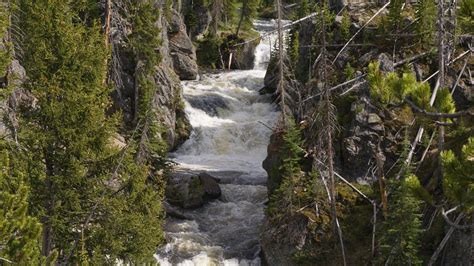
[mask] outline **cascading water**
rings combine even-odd
[[[266,174],[261,165],[266,156],[266,149],[272,132],[261,123],[271,126],[277,121],[278,112],[268,96],[259,95],[258,91],[263,85],[263,79],[270,56],[270,52],[273,36],[262,40],[256,49],[254,69],[245,71],[234,71],[203,76],[199,81],[183,82],[186,102],[186,112],[193,128],[192,136],[172,156],[175,162],[179,163],[180,170],[194,172],[205,171],[219,178],[222,192],[221,198],[207,204],[200,209],[185,212],[187,219],[181,220],[167,217],[165,228],[168,244],[157,252],[156,258],[162,266],[171,265],[260,265],[259,229],[264,217],[264,204],[267,199]],[[274,22],[258,21],[254,24],[261,33],[275,28]]]

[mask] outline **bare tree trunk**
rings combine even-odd
[[[334,115],[331,100],[331,93],[326,84],[326,29],[324,13],[324,2],[322,2],[321,14],[322,32],[322,60],[323,64],[321,70],[321,81],[323,85],[322,92],[323,90],[326,112],[326,137],[327,145],[326,149],[327,157],[328,170],[329,180],[329,188],[330,196],[331,212],[334,224],[335,231],[337,232],[339,239],[343,261],[343,265],[346,265],[346,261],[344,244],[343,242],[342,231],[337,217],[336,202],[335,194],[336,194],[335,188],[334,169],[334,164],[333,160],[334,156],[333,151],[333,143]]]
[[[444,89],[445,67],[445,53],[446,51],[445,46],[444,21],[444,0],[438,0],[438,19],[437,17],[438,23],[438,68],[439,72],[438,77],[438,87],[442,89],[443,87]]]
[[[245,11],[246,13],[247,5],[249,0],[244,0],[242,4],[241,13],[241,14],[238,25],[236,32],[236,36],[238,36],[241,28],[244,17]]]
[[[108,45],[109,43],[110,28],[111,14],[112,5],[111,0],[107,0],[106,2],[105,9],[105,45]]]
[[[383,168],[384,164],[383,154],[380,147],[380,142],[377,147],[376,158],[377,171],[379,187],[381,196],[382,208],[384,217],[387,217],[388,204],[386,188],[385,184],[385,180]]]
[[[431,266],[435,264],[439,255],[444,248],[446,244],[450,238],[453,233],[455,229],[455,227],[453,226],[451,226],[445,236],[441,242],[438,246],[435,252],[434,252],[427,265],[430,266]],[[462,214],[459,214],[454,223],[457,225],[464,217],[464,214],[460,213]]]
[[[282,16],[281,11],[281,0],[276,0],[276,4],[278,19],[278,50],[279,48],[278,55],[279,80],[278,83],[278,90],[280,93],[280,102],[282,111],[283,119],[283,124],[286,125],[286,116],[287,118],[286,109],[285,96],[284,71],[284,60],[283,55],[284,57],[283,38],[282,25],[281,20]]]
[[[212,20],[212,25],[211,30],[212,28],[211,34],[216,35],[218,31],[218,27],[220,22],[221,22],[221,15],[223,8],[223,4],[222,0],[214,0],[212,4],[211,10]]]
[[[439,72],[438,77],[438,84],[437,88],[444,89],[445,83],[445,58],[447,50],[445,46],[445,40],[444,17],[444,0],[438,0],[438,68]],[[441,124],[439,127],[439,137],[438,150],[439,150],[437,171],[436,172],[438,184],[441,185],[443,177],[443,166],[441,154],[444,145],[444,128]]]
[[[45,160],[46,175],[45,184],[46,190],[48,191],[49,197],[46,198],[45,205],[45,214],[42,218],[43,229],[42,236],[42,248],[41,253],[44,257],[48,257],[50,255],[52,248],[52,233],[53,231],[51,222],[51,218],[53,214],[54,198],[54,192],[52,186],[52,182],[51,178],[53,175],[54,169],[50,159],[49,153],[45,150],[43,153]]]

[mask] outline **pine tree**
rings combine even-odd
[[[392,31],[398,31],[400,28],[402,21],[402,7],[406,1],[402,0],[394,0],[392,1],[391,1],[389,6],[388,9],[389,13],[388,14],[389,30]]]
[[[21,163],[21,159],[13,157],[9,151],[7,143],[2,141],[0,144],[0,237],[0,261],[5,260],[17,264],[40,264],[41,260],[39,244],[41,229],[41,225],[39,221],[28,213],[29,205],[28,201],[30,192],[30,188],[27,182],[27,178],[24,167]]]
[[[413,175],[407,175],[406,178],[400,181],[394,181],[394,190],[389,201],[389,210],[387,219],[384,225],[385,231],[381,239],[381,247],[383,262],[389,265],[421,265],[422,263],[418,253],[421,245],[420,238],[422,232],[421,225],[421,216],[420,212],[421,202],[415,195],[417,190],[419,190],[420,184],[417,177]]]
[[[434,0],[421,0],[417,2],[416,7],[417,31],[420,37],[419,39],[424,46],[425,44],[428,48],[434,44],[434,36],[436,25],[436,5]]]
[[[142,1],[130,4],[132,31],[129,44],[137,63],[135,114],[136,121],[126,148],[120,151],[110,144],[118,119],[106,116],[106,111],[110,106],[110,89],[105,85],[108,53],[97,18],[82,19],[84,13],[77,2],[53,0],[27,1],[20,1],[20,22],[25,35],[21,46],[25,52],[22,61],[29,78],[25,86],[36,98],[36,106],[21,111],[20,143],[25,147],[25,160],[31,182],[31,209],[33,214],[41,218],[43,226],[42,255],[47,256],[56,251],[59,255],[58,262],[68,264],[94,262],[113,263],[118,259],[129,262],[142,262],[151,259],[156,247],[164,240],[162,231],[163,211],[161,204],[163,197],[163,178],[166,162],[163,158],[166,150],[156,112],[151,110],[155,91],[153,76],[160,57],[156,50],[159,45],[159,31],[154,24],[159,15],[153,1]],[[90,16],[94,10],[88,10]]]
[[[110,188],[104,185],[109,178],[107,159],[115,152],[110,148],[109,139],[114,129],[112,121],[107,119],[104,111],[110,106],[109,89],[102,83],[105,79],[107,50],[100,32],[100,26],[96,23],[89,27],[79,22],[77,14],[71,11],[70,1],[34,1],[24,1],[20,2],[22,30],[26,33],[23,44],[24,57],[22,62],[30,79],[24,86],[35,96],[37,103],[36,108],[22,111],[20,137],[26,148],[31,181],[33,210],[36,215],[40,216],[43,224],[43,234],[42,255],[49,256],[55,248],[62,256],[59,260],[76,259],[77,250],[73,243],[85,232],[84,224],[93,204]]]
[[[299,19],[304,17],[308,15],[309,15],[310,11],[310,6],[309,8],[308,0],[301,0],[301,2],[299,4],[297,12],[297,16],[296,19]]]
[[[252,20],[256,17],[257,13],[257,9],[259,4],[259,0],[242,0],[242,5],[241,9],[239,22],[237,27],[236,34],[238,36],[241,30],[241,29],[248,30],[251,28],[252,24]]]
[[[458,19],[459,31],[463,34],[469,34],[473,32],[474,32],[474,0],[462,0],[460,6],[460,8],[458,14]]]
[[[8,1],[1,0],[0,3],[0,45],[5,45],[4,41],[8,40],[7,35],[10,24],[10,17],[11,13]],[[10,63],[11,59],[10,51],[8,47],[4,47],[0,46],[0,78],[7,74],[6,73],[7,67]]]
[[[300,46],[299,48],[299,31],[297,30],[292,30],[290,35],[289,46],[289,51],[288,53],[293,69],[297,67],[298,63]]]
[[[474,162],[472,158],[474,158],[474,139],[472,136],[463,147],[461,152],[457,155],[452,151],[446,151],[442,152],[444,171],[443,187],[445,195],[446,195],[451,203],[456,205],[460,205],[462,209],[471,214],[474,210]]]
[[[282,133],[283,143],[281,150],[281,156],[282,164],[280,168],[282,179],[281,183],[277,190],[272,194],[270,204],[268,210],[269,214],[284,214],[287,212],[292,212],[294,208],[293,198],[296,181],[301,171],[300,163],[303,149],[301,148],[302,144],[302,138],[301,131],[292,119],[288,119],[287,124]],[[277,210],[284,210],[283,213]]]

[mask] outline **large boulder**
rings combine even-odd
[[[172,18],[168,28],[169,48],[170,48],[169,53],[171,57],[173,64],[174,70],[181,80],[193,80],[197,78],[198,72],[198,67],[196,61],[196,55],[195,48],[191,40],[186,32],[186,27],[179,13],[173,10],[172,13]]]
[[[221,195],[221,191],[216,178],[206,173],[201,173],[197,175],[189,173],[173,173],[168,180],[166,190],[166,198],[169,203],[176,206],[187,209],[193,209],[201,207],[208,201],[219,198]]]
[[[245,70],[252,69],[254,68],[255,54],[256,47],[258,46],[259,42],[258,40],[254,40],[256,41],[251,41],[246,43],[242,45],[237,46],[233,51],[233,55],[231,64],[231,68],[234,69],[240,69]]]
[[[271,196],[274,191],[280,186],[282,179],[282,174],[280,168],[283,162],[281,154],[281,148],[283,144],[283,137],[281,133],[273,133],[270,138],[270,142],[267,148],[267,156],[263,162],[262,165],[266,172],[268,176],[267,181],[268,195]]]

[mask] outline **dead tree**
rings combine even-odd
[[[327,85],[328,78],[327,71],[331,65],[328,59],[326,47],[326,26],[324,14],[326,2],[322,1],[321,6],[321,43],[321,56],[318,62],[318,68],[317,83],[320,88],[321,94],[321,99],[319,103],[318,115],[322,116],[321,127],[319,130],[319,140],[323,140],[317,145],[321,147],[314,149],[324,151],[324,156],[326,160],[329,192],[329,199],[331,211],[331,214],[334,226],[334,230],[338,237],[340,244],[343,264],[346,265],[345,251],[342,232],[337,216],[336,203],[336,194],[334,172],[334,161],[333,138],[336,126],[335,108],[331,99],[331,91]]]
[[[284,73],[284,58],[283,37],[282,20],[281,1],[277,0],[276,3],[277,14],[278,18],[277,22],[278,38],[278,78],[279,78],[277,86],[277,90],[280,96],[280,105],[281,105],[283,125],[285,126],[287,121],[286,122],[287,116],[285,99],[286,95]]]

